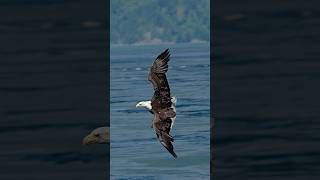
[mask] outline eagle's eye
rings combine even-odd
[[[94,134],[95,137],[99,137],[99,134]]]

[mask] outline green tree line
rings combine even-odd
[[[127,44],[143,42],[180,42],[203,41],[209,41],[210,27],[210,21],[209,0],[111,0],[111,9],[110,7],[111,15],[110,21],[111,35],[111,43],[116,44]]]

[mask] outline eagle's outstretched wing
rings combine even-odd
[[[174,158],[177,158],[177,156],[174,151],[174,146],[173,148],[172,142],[174,141],[173,137],[169,134],[171,128],[171,124],[172,122],[170,117],[168,116],[175,116],[175,114],[172,109],[169,115],[162,115],[168,117],[165,119],[163,119],[159,116],[161,116],[161,112],[160,114],[156,113],[154,115],[153,123],[153,127],[158,138],[161,144],[171,153]]]
[[[170,88],[165,74],[168,70],[168,61],[170,60],[170,56],[169,49],[167,49],[159,55],[155,60],[151,68],[148,76],[148,80],[153,84],[154,90],[154,95],[151,101],[152,103],[152,107],[163,108],[170,107],[171,103]]]

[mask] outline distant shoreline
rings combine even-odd
[[[110,46],[118,47],[121,46],[136,46],[153,45],[162,45],[179,44],[204,44],[209,43],[209,41],[199,40],[192,40],[194,41],[184,42],[180,42],[164,41],[148,41],[150,42],[143,41],[132,43],[128,44],[130,43],[124,44],[126,43],[111,43]]]

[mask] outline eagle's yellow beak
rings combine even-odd
[[[87,135],[87,136],[83,138],[83,145],[87,145],[97,143],[98,142],[98,138],[95,136],[91,134]]]
[[[142,105],[140,101],[139,103],[137,103],[135,107],[137,108],[142,107]]]

